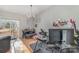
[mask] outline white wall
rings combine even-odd
[[[55,20],[59,19],[63,19],[64,21],[64,19],[75,18],[76,20],[77,26],[79,30],[79,25],[78,27],[79,23],[79,6],[54,6],[56,5],[52,6],[48,9],[42,13],[37,16],[40,17],[40,22],[38,24],[38,28],[37,28],[39,32],[40,28],[42,28],[47,31],[47,29],[52,28],[52,22]]]

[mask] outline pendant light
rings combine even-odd
[[[33,9],[32,11],[33,7],[34,6],[30,5],[30,13],[31,11],[30,16],[32,21],[32,25],[33,27],[32,28],[36,27],[35,26],[35,18],[33,14]]]

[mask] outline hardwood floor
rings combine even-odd
[[[32,53],[32,50],[30,46],[31,44],[36,43],[37,40],[36,40],[32,38],[26,38],[22,40],[22,41],[28,50],[29,51],[25,50],[28,52]]]

